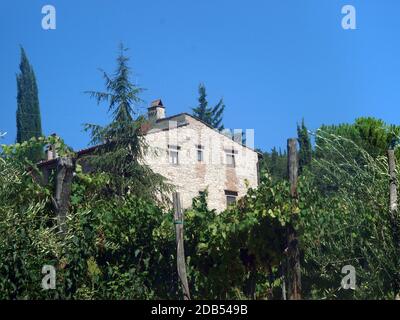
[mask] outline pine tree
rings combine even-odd
[[[215,128],[221,131],[225,128],[224,127],[222,123],[223,118],[223,114],[225,107],[225,105],[222,98],[220,100],[216,106],[211,110],[211,125]]]
[[[38,137],[42,136],[41,120],[37,84],[35,75],[32,67],[29,62],[24,49],[21,47],[20,75],[19,73],[16,78],[17,82],[17,111],[16,115],[17,131],[17,142],[20,143],[28,140],[33,137]],[[32,161],[38,161],[41,159],[43,151],[37,148],[30,151],[27,158]]]
[[[208,107],[208,104],[206,90],[204,84],[200,84],[199,87],[199,99],[198,97],[199,104],[196,108],[192,108],[193,114],[194,116],[213,127],[221,131],[225,128],[222,123],[225,106],[222,98],[215,107]]]
[[[207,97],[206,90],[205,86],[202,84],[200,84],[198,89],[199,93],[199,97],[198,99],[199,103],[198,107],[194,108],[192,108],[193,114],[195,116],[199,119],[209,124],[210,124],[211,120],[211,114],[208,107],[208,103],[206,97]]]
[[[301,125],[297,125],[297,130],[299,146],[299,168],[300,172],[309,164],[311,163],[312,157],[312,149],[310,137],[308,131],[306,127],[303,118]]]
[[[106,90],[102,92],[94,91],[86,91],[90,96],[96,99],[97,103],[106,102],[112,117],[111,123],[103,127],[98,125],[88,124],[84,128],[91,132],[91,145],[99,145],[94,154],[90,157],[91,167],[96,171],[108,174],[109,182],[107,188],[108,193],[120,195],[131,194],[144,198],[158,200],[160,195],[165,191],[169,191],[169,187],[165,182],[164,177],[155,173],[142,161],[147,151],[147,147],[142,129],[145,119],[141,116],[137,117],[136,107],[141,100],[139,96],[143,89],[137,86],[130,81],[131,70],[128,66],[129,57],[125,56],[126,49],[121,44],[119,55],[117,59],[117,68],[114,74],[110,75],[102,71],[106,86]]]

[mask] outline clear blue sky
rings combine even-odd
[[[15,141],[16,82],[19,60],[19,44],[23,45],[35,70],[38,82],[44,134],[55,132],[64,138],[67,143],[77,149],[87,146],[89,137],[82,129],[82,124],[89,122],[103,124],[109,121],[105,107],[99,107],[82,91],[104,88],[98,68],[113,72],[118,45],[121,41],[130,48],[131,62],[137,83],[148,90],[141,96],[148,103],[157,98],[163,99],[168,115],[190,110],[197,102],[197,87],[200,82],[205,82],[211,104],[223,97],[227,106],[224,121],[226,128],[255,128],[255,145],[265,150],[276,146],[284,147],[287,138],[296,134],[296,124],[304,117],[309,129],[315,129],[322,124],[349,122],[360,116],[374,116],[396,124],[400,124],[400,0],[253,0],[245,1],[223,0],[148,0],[144,1],[126,0],[45,0],[1,0],[0,8],[0,131],[7,131],[9,135],[1,142],[10,143]],[[41,7],[47,4],[55,5],[57,12],[57,30],[44,31],[41,26]],[[346,4],[353,4],[357,11],[357,30],[343,30],[341,26],[341,7]]]

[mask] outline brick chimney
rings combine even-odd
[[[165,107],[164,107],[162,102],[161,99],[156,99],[158,100],[153,101],[151,105],[148,109],[148,120],[151,122],[156,122],[157,120],[165,118]]]
[[[49,144],[46,149],[46,156],[47,160],[52,160],[58,158],[58,154],[56,148],[57,147],[53,144]],[[54,133],[50,136],[56,137],[58,136]]]
[[[47,159],[45,160],[52,160],[57,158],[58,156],[57,151],[56,153],[55,146],[53,145],[48,145],[47,149],[46,150],[46,157]]]

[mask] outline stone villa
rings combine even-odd
[[[183,113],[167,117],[161,100],[155,100],[148,109],[148,118],[152,125],[146,136],[146,140],[153,152],[149,152],[146,161],[154,171],[163,175],[173,184],[181,195],[181,201],[184,208],[190,207],[193,198],[199,195],[200,191],[208,190],[208,203],[209,207],[218,211],[224,210],[229,203],[244,195],[249,187],[258,187],[258,164],[259,154],[239,141],[235,141],[230,137],[218,131],[191,115]],[[255,137],[247,137],[248,141]],[[251,140],[247,143],[254,145]]]

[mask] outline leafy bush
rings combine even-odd
[[[48,264],[55,265],[61,256],[60,243],[53,226],[53,216],[46,214],[46,204],[48,200],[48,192],[31,182],[32,178],[22,168],[17,166],[12,162],[0,158],[0,215],[0,299],[7,299],[44,298],[53,296],[51,292],[45,292],[41,290],[42,266]]]

